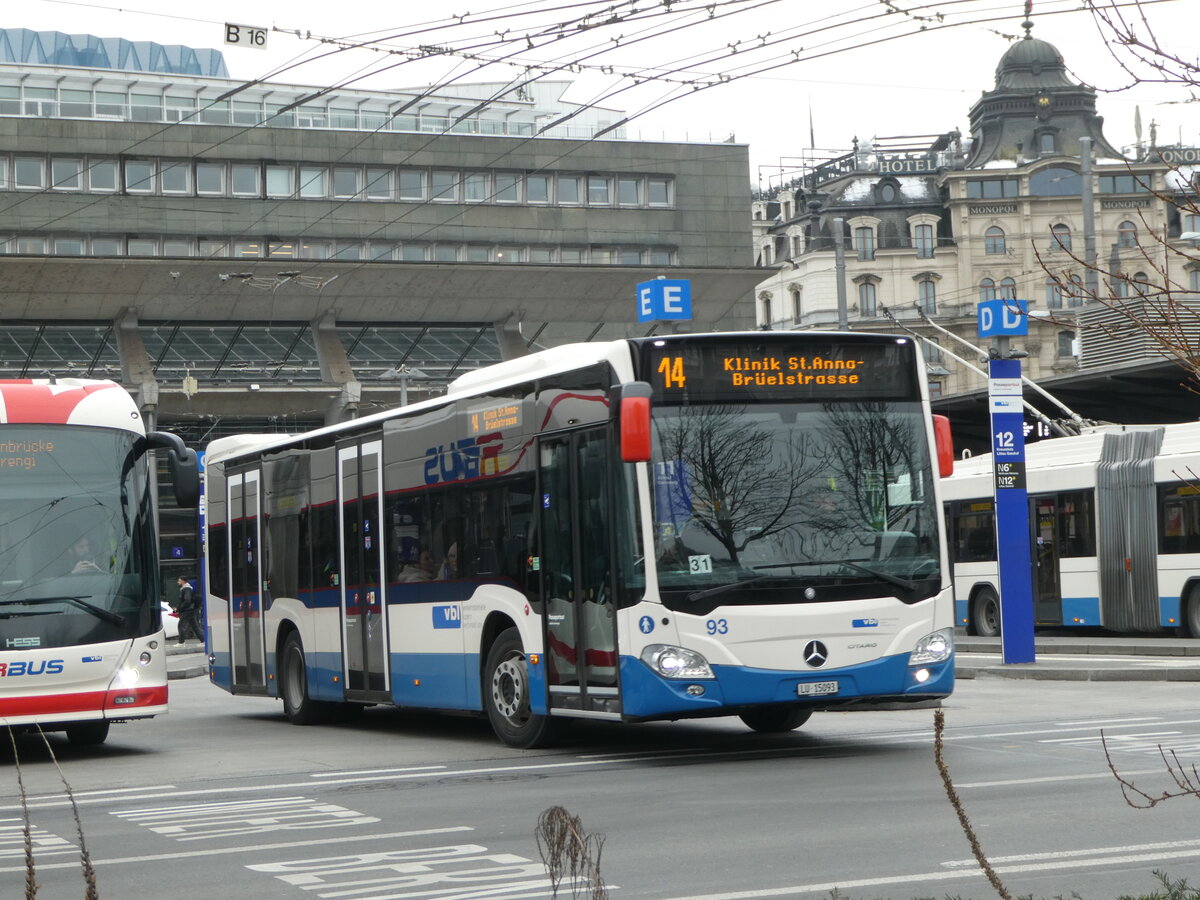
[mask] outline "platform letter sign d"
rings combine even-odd
[[[691,306],[690,281],[683,279],[671,280],[662,278],[637,284],[638,310],[638,322],[658,320],[688,320],[692,318]]]
[[[978,306],[978,337],[983,338],[1005,336],[1023,336],[1028,334],[1028,300],[999,299],[980,302]]]

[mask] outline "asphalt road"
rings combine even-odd
[[[776,897],[870,897],[995,897],[975,861],[939,778],[932,747],[933,709],[817,714],[802,730],[785,736],[752,736],[735,719],[620,726],[580,725],[559,748],[525,753],[500,746],[480,720],[373,710],[354,726],[298,729],[286,723],[276,701],[229,696],[199,678],[172,682],[172,714],[159,720],[115,726],[105,747],[81,750],[54,736],[49,740],[78,805],[101,896],[475,900],[551,896],[535,833],[540,814],[559,804],[604,838],[600,871],[613,897],[722,900]],[[1118,769],[1155,793],[1167,788],[1159,746],[1200,761],[1200,722],[1192,683],[1030,681],[983,677],[964,681],[946,705],[945,761],[980,842],[1013,895],[1105,897],[1154,889],[1154,868],[1200,883],[1194,801],[1178,800],[1148,811],[1129,808],[1107,766],[1101,732]],[[23,738],[0,791],[0,897],[20,896],[24,878],[18,770],[24,780],[43,898],[83,897],[78,836],[58,769],[38,739]]]

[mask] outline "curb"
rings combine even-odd
[[[999,666],[974,666],[960,664],[956,665],[955,679],[971,680],[982,677],[1015,680],[1037,680],[1109,682],[1200,682],[1200,669],[1067,668],[1036,668],[1037,663]]]

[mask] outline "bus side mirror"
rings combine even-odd
[[[172,433],[155,431],[147,434],[148,445],[152,449],[165,449],[169,451],[169,466],[177,503],[180,507],[187,508],[198,506],[200,490],[199,465],[195,450],[186,447],[181,438]]]
[[[620,443],[621,457],[625,463],[648,462],[651,455],[650,399],[651,389],[647,382],[631,382],[613,386],[610,391],[610,414],[616,417]]]
[[[954,464],[954,453],[950,422],[948,417],[936,414],[932,416],[934,428],[936,450],[940,477],[947,477],[953,474]]]

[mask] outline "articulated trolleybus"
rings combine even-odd
[[[1047,439],[1028,445],[1025,472],[1029,499],[1035,623],[1045,626],[1098,627],[1121,633],[1177,631],[1188,637],[1200,637],[1200,422],[1161,425],[1103,426],[1080,435]],[[958,462],[955,473],[942,483],[953,560],[957,621],[971,633],[991,636],[1000,632],[991,454]]]
[[[162,627],[155,516],[147,452],[155,448],[167,449],[180,506],[194,506],[200,489],[196,456],[176,435],[147,431],[131,395],[111,381],[64,379],[0,381],[0,724],[16,729],[63,730],[73,743],[93,744],[105,741],[111,722],[148,717],[167,712],[166,651]]]
[[[947,696],[953,687],[952,602],[939,509],[939,472],[951,462],[948,426],[930,416],[919,353],[909,339],[883,335],[754,332],[650,338],[561,347],[465,374],[445,396],[297,436],[233,436],[213,442],[206,453],[206,601],[212,682],[231,692],[280,697],[291,721],[305,725],[373,704],[484,713],[502,741],[521,748],[545,744],[564,719],[628,721],[736,715],[755,731],[796,729],[816,710],[848,707],[867,700],[920,701]]]

